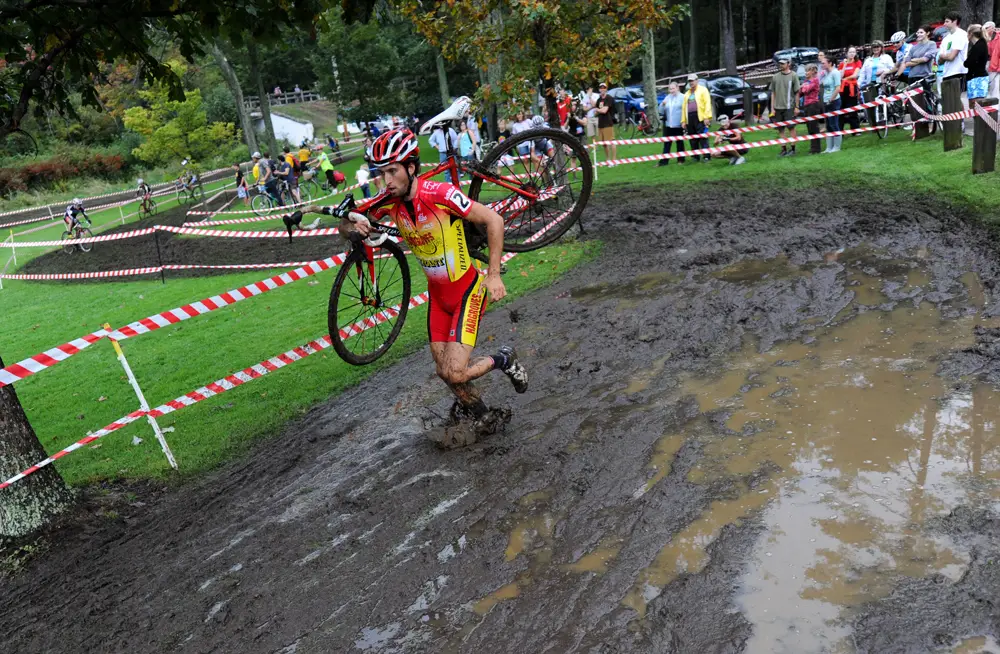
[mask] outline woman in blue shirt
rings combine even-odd
[[[826,58],[823,63],[826,74],[821,81],[821,88],[824,106],[824,111],[829,112],[839,110],[841,106],[840,90],[842,82],[841,73],[833,63],[832,59]],[[839,151],[843,140],[843,136],[826,136],[827,147],[823,153],[831,153]],[[835,115],[826,118],[826,129],[828,133],[840,131],[839,116]]]
[[[668,93],[658,107],[663,120],[663,136],[683,136],[684,130],[681,124],[681,120],[683,109],[683,97],[676,82],[670,82],[668,89]],[[671,150],[672,141],[664,142],[663,153],[668,154]],[[679,139],[676,143],[678,152],[684,151],[684,141]],[[666,166],[670,159],[662,159],[658,161],[657,166]],[[684,156],[677,159],[678,164],[684,164]]]

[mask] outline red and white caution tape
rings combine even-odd
[[[922,89],[914,89],[900,94],[884,97],[852,107],[810,116],[801,117],[786,121],[746,126],[731,130],[725,130],[693,135],[624,139],[608,141],[597,141],[593,145],[628,145],[660,143],[710,138],[723,134],[729,134],[764,131],[803,123],[851,113],[874,107],[878,105],[887,104],[903,100],[915,95],[922,93]]]
[[[6,242],[0,242],[0,248],[50,247],[71,244],[94,243],[130,239],[148,235],[158,231],[204,237],[239,238],[249,238],[253,239],[268,238],[288,238],[287,232],[272,230],[264,231],[216,230],[200,229],[167,225],[155,225],[147,228],[125,232],[81,238],[62,240]],[[335,228],[318,228],[320,229],[295,231],[292,238],[303,238],[335,235],[340,232]]]
[[[1000,126],[994,118],[989,114],[987,108],[975,103],[974,108],[976,115],[982,119],[990,128],[996,134],[1000,134]],[[995,105],[992,109],[996,110]]]
[[[6,386],[37,373],[62,361],[90,346],[108,335],[106,330],[101,329],[92,333],[5,367],[0,370],[0,387]]]
[[[199,222],[186,222],[181,225],[184,227],[192,227],[203,228],[220,225],[242,224],[275,220],[281,218],[283,214],[277,214],[213,221],[207,220]],[[319,200],[329,198],[341,193],[345,193],[360,188],[361,184],[356,184],[339,190],[332,194],[310,202],[318,202]],[[199,215],[198,212],[188,212],[188,215]],[[218,212],[211,215],[230,213],[235,212]],[[290,207],[279,207],[278,209],[286,209]]]
[[[900,128],[905,126],[901,124],[874,126],[808,135],[746,142],[740,144],[703,148],[664,154],[650,155],[598,162],[597,166],[614,166],[626,164],[656,161],[666,159],[684,158],[699,155],[713,155],[733,151],[780,145],[787,145],[809,140],[820,139],[833,136],[856,134],[890,128]]]
[[[108,337],[114,340],[124,340],[230,305],[275,289],[342,264],[346,255],[340,254],[258,282],[167,311],[161,312],[135,322],[109,333]]]
[[[115,340],[123,340],[221,308],[313,275],[343,263],[344,255],[337,256],[311,263],[291,271],[190,304],[153,315],[110,333],[103,329],[1,369],[0,374],[0,388],[53,366],[75,354],[104,337],[109,337]]]
[[[302,261],[298,262],[265,263],[255,264],[231,264],[219,265],[197,264],[169,264],[160,266],[93,272],[46,274],[0,274],[0,279],[29,280],[65,280],[107,278],[130,276],[138,276],[158,273],[162,271],[203,269],[238,270],[299,267],[315,263],[310,261]]]

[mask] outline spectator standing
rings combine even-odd
[[[729,145],[735,146],[746,144],[741,132],[733,131],[739,128],[738,122],[730,120],[729,115],[723,114],[719,116],[720,129],[720,133],[714,138],[714,146]],[[727,150],[722,153],[722,156],[729,159],[729,165],[741,165],[745,163],[745,156],[749,149],[745,147],[739,149],[738,147],[732,150]],[[815,63],[810,65],[815,67]]]
[[[987,98],[989,83],[987,68],[990,60],[987,42],[981,25],[976,24],[970,26],[968,31],[969,43],[968,54],[965,63],[968,71],[967,76],[967,97],[970,102],[975,99]]]
[[[563,91],[557,105],[557,111],[560,121],[560,127],[565,131],[569,131],[569,124],[568,124],[572,102],[569,92]]]
[[[459,126],[459,134],[458,145],[459,155],[462,161],[471,164],[474,158],[474,146],[472,137],[466,122],[462,121]],[[470,173],[470,179],[472,177]]]
[[[368,165],[361,165],[356,173],[356,178],[362,192],[364,198],[371,198],[369,183],[370,175]]]
[[[276,96],[281,96],[282,94],[282,90],[281,90],[280,86],[275,86],[273,94]]]
[[[773,76],[769,86],[771,107],[771,118],[776,122],[792,120],[798,112],[796,104],[801,85],[798,77],[790,68],[790,60],[782,57],[779,61],[779,71]],[[795,156],[795,145],[793,144],[789,150],[786,146],[782,146],[779,156]],[[784,137],[786,128],[777,127],[778,138]],[[795,136],[795,126],[787,127],[790,138]]]
[[[241,165],[238,163],[234,163],[233,167],[235,174],[236,189],[238,198],[243,200],[244,205],[249,205],[249,192],[247,183]]]
[[[298,179],[299,175],[299,162],[295,155],[290,152],[290,147],[286,145],[283,149],[282,165],[278,167],[277,174],[287,181],[289,190],[296,203],[301,202]]]
[[[683,107],[681,121],[688,135],[702,135],[708,132],[713,116],[712,102],[710,93],[706,87],[700,85],[700,81],[696,74],[688,74],[688,89],[682,98]],[[708,139],[703,137],[691,139],[691,149],[694,150],[708,147]],[[693,160],[708,162],[711,158],[710,153],[703,156],[697,155],[692,155]]]
[[[682,120],[684,109],[683,97],[679,91],[679,85],[675,82],[671,82],[668,87],[668,92],[660,104],[659,111],[663,118],[663,137],[670,137],[683,136],[684,132]],[[674,141],[666,141],[663,146],[663,154],[669,154]],[[676,140],[677,152],[684,152],[684,140]],[[657,162],[656,166],[667,166],[670,159],[662,159]],[[684,164],[684,157],[678,157],[677,161],[678,165]]]
[[[302,92],[302,90],[298,84],[295,84],[294,88],[294,92],[297,94],[301,94]]]
[[[568,129],[569,133],[575,136],[582,144],[586,145],[586,127],[587,123],[586,112],[580,104],[576,100],[572,100],[568,120]]]
[[[841,108],[840,88],[842,83],[840,71],[836,68],[830,60],[826,60],[824,64],[826,74],[821,81],[821,93],[823,102],[824,112],[834,112]],[[832,153],[840,150],[843,139],[842,135],[826,137],[826,149],[823,153]],[[840,131],[839,116],[833,115],[826,118],[826,130],[828,134]]]
[[[910,79],[914,81],[932,75],[933,71],[932,67],[937,55],[937,44],[930,38],[932,31],[931,25],[926,25],[917,29],[916,34],[917,39],[910,49],[908,62]]]
[[[863,63],[857,59],[857,49],[853,46],[848,48],[846,58],[840,63],[838,68],[842,76],[842,90],[841,95],[843,108],[855,107],[859,101],[859,88],[858,77]],[[860,124],[859,112],[854,111],[844,115],[844,122],[849,124],[852,129],[858,129]]]
[[[599,85],[599,96],[595,104],[595,108],[597,113],[598,127],[598,140],[605,141],[614,141],[614,118],[615,104],[612,98],[607,95],[607,84],[602,81]],[[614,144],[610,145],[604,144],[604,149],[606,160],[614,160],[616,157],[616,147]]]
[[[477,159],[481,159],[481,140],[479,123],[475,116],[469,115],[465,121],[471,139],[473,144],[473,156]]]
[[[885,53],[882,41],[874,41],[871,47],[872,55],[865,59],[859,76],[859,80],[862,89],[870,85],[878,82],[886,75],[892,73],[895,69],[895,63],[892,57]]]
[[[596,110],[596,101],[598,97],[593,91],[593,87],[587,87],[583,95],[582,101],[582,105],[586,113],[587,122],[586,129],[587,136],[593,141],[597,135],[598,120]]]
[[[458,145],[458,136],[454,129],[449,125],[446,132],[439,124],[433,131],[430,138],[430,145],[439,151],[439,162],[445,162],[448,158],[448,149],[456,150]],[[445,173],[449,184],[458,185],[458,180],[454,180],[450,170]]]
[[[984,28],[990,36],[988,44],[988,52],[990,56],[988,67],[988,72],[990,81],[989,86],[989,97],[1000,98],[1000,35],[992,21],[988,21],[984,26]]]
[[[948,31],[942,41],[938,56],[939,61],[943,62],[942,81],[944,82],[965,76],[968,71],[965,65],[965,61],[968,53],[968,34],[960,28],[961,16],[958,12],[949,12],[944,18],[944,26]]]
[[[821,87],[818,75],[818,65],[810,63],[805,68],[806,79],[801,83],[799,94],[802,99],[803,113],[807,118],[822,113],[820,101],[821,95]],[[814,135],[819,134],[820,130],[819,120],[811,120],[806,123],[808,135]],[[811,139],[809,143],[809,154],[819,154],[821,150],[819,139]]]

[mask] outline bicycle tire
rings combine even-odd
[[[321,188],[314,178],[307,181],[307,182],[300,184],[300,194],[303,202],[312,202],[312,200],[322,196]]]
[[[62,246],[64,253],[71,254],[76,251],[76,243],[67,243]],[[67,230],[62,233],[61,240],[64,241],[70,241],[72,238],[71,232]]]
[[[157,206],[154,200],[150,199],[148,202],[148,215],[151,216],[156,214],[157,210]]]
[[[256,194],[251,201],[251,208],[256,215],[261,216],[266,215],[269,210],[273,208],[273,201],[268,194]]]
[[[82,228],[77,230],[77,238],[92,238],[93,234],[91,230],[87,228]],[[88,252],[92,251],[94,243],[77,243],[77,245],[82,252]]]
[[[544,247],[557,240],[578,221],[589,199],[593,182],[593,167],[587,151],[578,139],[561,130],[549,128],[540,128],[522,132],[491,149],[482,163],[470,170],[474,173],[468,196],[473,200],[488,203],[490,198],[482,198],[484,179],[483,175],[501,174],[495,172],[502,167],[513,173],[508,164],[501,161],[504,156],[517,152],[517,145],[543,138],[551,140],[556,148],[567,149],[574,154],[579,166],[580,183],[574,194],[573,187],[567,184],[570,189],[569,198],[573,203],[566,214],[559,218],[560,223],[554,227],[543,225],[526,236],[528,242],[516,240],[521,229],[512,230],[512,222],[523,210],[509,217],[503,211],[499,212],[505,219],[505,233],[504,250],[511,252],[526,252]],[[521,184],[521,188],[532,186],[534,181],[529,175],[529,179]],[[535,214],[545,209],[540,205],[532,204]],[[479,227],[479,241],[485,241],[485,232]],[[561,200],[566,194],[557,192],[553,199]],[[565,166],[556,173],[565,174],[569,172]],[[534,238],[543,229],[547,229],[543,237]],[[519,225],[524,225],[523,218]]]
[[[192,189],[192,199],[196,201],[204,201],[206,195],[203,187],[200,183]]]
[[[643,135],[648,137],[656,133],[656,129],[648,122],[643,125],[642,130]]]
[[[879,139],[885,139],[888,133],[887,119],[888,120],[886,109],[881,106],[876,106],[874,111],[876,127],[876,134]]]
[[[365,365],[373,362],[385,354],[397,338],[405,321],[411,296],[411,283],[407,259],[400,246],[391,239],[386,239],[381,245],[370,248],[366,246],[356,246],[339,270],[333,284],[328,305],[328,325],[331,344],[341,359],[352,365]],[[392,295],[387,299],[383,298],[381,288],[376,289],[375,298],[369,298],[365,291],[372,290],[370,286],[364,289],[368,276],[364,273],[379,269],[375,275],[377,285],[385,278],[387,263],[397,265],[402,287],[398,296]],[[341,331],[369,320],[395,306],[399,307],[387,335],[383,335],[378,323],[362,332],[343,336]],[[359,353],[349,348],[347,341],[352,338],[361,339],[362,349],[369,333],[374,333],[374,342],[383,337],[382,343],[369,353]],[[352,298],[349,287],[352,283],[354,291],[358,292],[357,303],[351,304]],[[389,271],[389,285],[396,275]],[[353,308],[359,305],[361,309],[356,315]],[[370,263],[366,260],[366,256],[372,256]]]

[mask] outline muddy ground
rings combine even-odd
[[[193,264],[208,265],[273,263],[322,259],[343,251],[343,245],[337,237],[299,238],[293,244],[284,239],[206,238],[162,232],[120,241],[97,242],[90,253],[75,252],[68,254],[60,250],[47,253],[30,260],[16,272],[23,274],[93,272],[172,264]],[[142,229],[155,224],[178,226],[187,221],[197,222],[202,216],[186,216],[189,207],[183,206],[163,211],[149,218],[100,232],[100,236]],[[232,274],[231,270],[196,269],[166,271],[166,278]],[[243,227],[265,230],[279,230],[282,224],[270,221],[255,228],[251,225],[221,226],[221,230]],[[208,205],[208,209],[219,209],[232,196],[220,198]],[[213,220],[238,218],[247,216],[219,214]],[[226,210],[243,210],[242,202],[238,201]],[[120,283],[120,278],[108,278],[105,283]],[[157,249],[157,240],[159,244],[159,260]]]
[[[516,345],[531,373],[531,389],[518,397],[499,374],[482,384],[487,397],[515,410],[507,430],[463,451],[438,451],[425,437],[451,405],[424,350],[310,413],[248,457],[183,488],[141,490],[136,501],[61,529],[50,549],[18,576],[1,580],[0,628],[8,651],[25,652],[665,652],[983,652],[1000,632],[1000,520],[994,512],[997,473],[995,390],[975,383],[977,373],[995,377],[997,350],[986,327],[994,326],[997,252],[985,232],[962,221],[949,207],[846,189],[771,192],[700,186],[693,190],[603,192],[586,212],[588,232],[606,243],[599,259],[567,274],[558,283],[486,316],[481,349],[504,342]]]

